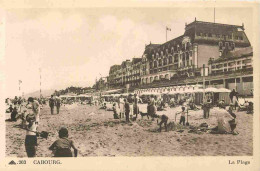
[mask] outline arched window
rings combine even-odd
[[[159,62],[159,66],[162,66],[162,60],[160,58]]]
[[[167,58],[164,58],[163,61],[163,65],[167,65]]]
[[[157,65],[157,61],[154,61],[154,66],[156,69]]]
[[[169,58],[169,64],[173,63],[172,62],[172,56],[167,57]]]

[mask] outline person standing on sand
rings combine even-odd
[[[134,95],[130,94],[129,95],[127,101],[128,101],[130,108],[130,116],[132,119],[134,111],[133,105],[134,101],[132,96]]]
[[[55,100],[52,94],[51,97],[49,100],[49,105],[51,109],[51,114],[53,114],[53,110],[55,105]]]
[[[33,114],[35,117],[35,122],[37,125],[38,126],[40,118],[40,105],[38,101],[33,99],[34,98],[30,97],[29,96],[28,101],[31,105],[32,107]]]
[[[128,99],[124,99],[125,105],[125,110],[126,122],[130,122],[129,117],[130,109],[130,105],[128,101],[126,100]]]
[[[124,112],[125,114],[124,106],[124,102],[125,104],[123,96],[121,95],[119,99],[119,103],[120,113],[120,118],[124,118]]]
[[[138,94],[134,94],[134,100],[132,101],[134,101],[133,105],[134,111],[135,116],[136,114],[136,120],[139,113],[139,109],[138,102],[139,99],[137,95]]]
[[[36,133],[37,129],[36,119],[34,115],[27,115],[26,118],[26,120],[28,123],[26,130],[25,146],[26,152],[28,157],[34,157],[36,156],[37,142],[37,137]]]
[[[55,100],[56,107],[57,111],[57,114],[59,114],[59,112],[61,104],[61,100],[59,96],[60,95],[58,95]]]

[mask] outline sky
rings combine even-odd
[[[153,43],[164,43],[166,40],[165,30],[166,26],[172,29],[168,34],[168,41],[183,34],[185,30],[185,23],[190,23],[194,21],[195,17],[200,21],[204,21],[213,22],[213,8],[88,8],[74,9],[70,9],[10,9],[6,11],[5,18],[5,56],[4,60],[5,72],[5,88],[8,96],[19,95],[18,80],[22,80],[20,92],[29,93],[40,89],[40,72],[39,68],[41,68],[41,88],[58,90],[63,89],[69,86],[80,86],[84,87],[91,86],[95,83],[95,79],[104,76],[108,76],[110,66],[117,64],[121,64],[124,60],[142,56],[146,44]],[[250,41],[252,41],[253,35],[253,16],[252,9],[248,8],[216,8],[216,23],[240,25],[244,24],[246,33]]]

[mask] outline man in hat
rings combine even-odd
[[[130,109],[130,105],[127,99],[124,99],[125,104],[124,102],[125,106],[125,108],[124,106],[125,110],[126,122],[130,122],[129,117]]]
[[[56,107],[57,111],[57,114],[59,114],[59,110],[61,105],[61,100],[59,96],[60,95],[58,95],[55,100]]]
[[[51,109],[51,114],[53,114],[53,110],[55,105],[55,100],[52,94],[51,97],[49,100],[49,105]]]

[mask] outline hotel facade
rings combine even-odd
[[[190,24],[186,24],[184,34],[163,44],[152,44],[146,45],[144,52],[141,58],[133,58],[131,62],[130,60],[123,61],[121,65],[115,65],[111,66],[108,79],[108,83],[111,88],[125,87],[127,86],[133,89],[155,87],[164,87],[182,84],[200,84],[203,78],[201,78],[203,64],[207,74],[206,81],[206,85],[221,85],[226,88],[235,88],[244,81],[251,82],[249,88],[253,89],[252,63],[253,53],[251,45],[244,31],[244,26],[222,24],[198,21],[196,20]],[[221,74],[226,76],[222,80],[216,79]],[[235,87],[230,86],[229,82],[235,83]],[[243,92],[244,94],[248,94],[248,92]],[[236,81],[229,81],[234,79]]]

